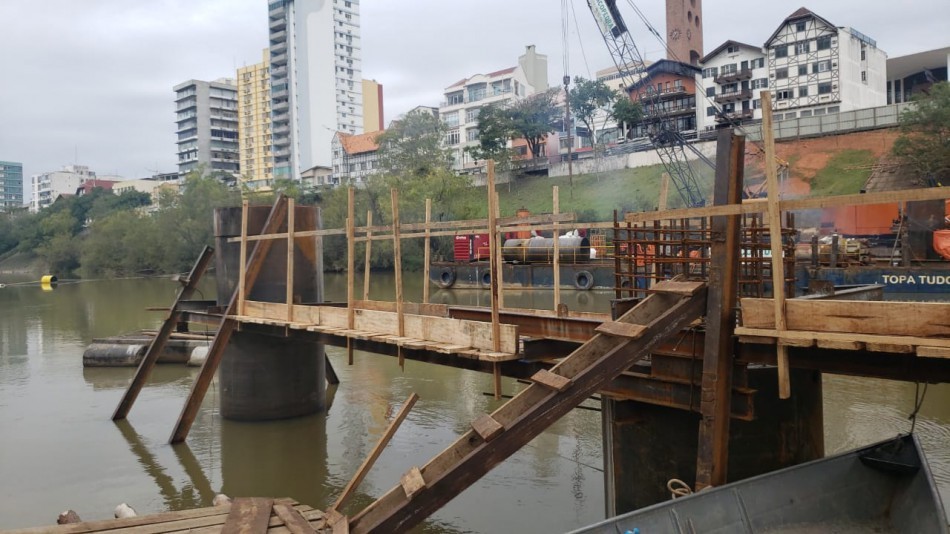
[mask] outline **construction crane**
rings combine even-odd
[[[715,164],[685,139],[671,115],[661,104],[658,91],[647,89],[644,110],[644,123],[647,127],[647,132],[663,164],[686,207],[697,207],[705,205],[705,198],[699,183],[698,173],[691,166],[686,156],[687,149],[703,162],[715,168]],[[616,0],[587,0],[588,5],[620,75],[625,87],[630,87],[637,81],[629,70],[632,65],[644,65],[642,56],[627,28],[616,6]]]

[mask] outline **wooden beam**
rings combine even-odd
[[[346,228],[347,254],[347,286],[346,290],[347,298],[347,322],[349,330],[353,328],[354,318],[354,312],[353,307],[355,286],[355,235],[354,231],[355,225],[355,190],[352,186],[347,189],[347,217],[345,222]],[[348,337],[347,342],[347,357],[348,365],[353,365],[354,361],[354,349],[351,341]]]
[[[647,326],[619,322],[611,321],[607,321],[598,326],[595,330],[600,333],[615,336],[627,337],[631,339],[636,339],[642,336],[647,329]]]
[[[503,253],[504,235],[500,230],[497,233],[495,244],[498,252],[495,255],[495,261],[496,265],[495,270],[498,276],[497,287],[498,285],[498,305],[499,309],[504,309],[504,271],[503,267],[504,263]],[[495,202],[495,209],[496,221],[500,216],[500,194],[496,191],[494,192]]]
[[[941,187],[923,188],[822,197],[781,200],[779,206],[781,211],[800,211],[833,207],[898,203],[901,202],[950,199],[950,185]],[[700,217],[710,217],[720,215],[763,214],[768,212],[767,200],[757,199],[749,199],[738,205],[672,209],[661,212],[644,212],[626,213],[624,220],[631,223],[661,220]],[[610,223],[595,223],[590,227],[610,227]]]
[[[417,467],[412,467],[402,478],[400,483],[404,491],[407,498],[412,499],[417,493],[426,488],[426,484],[419,468]]]
[[[419,398],[416,393],[412,393],[403,404],[399,411],[390,423],[370,453],[357,470],[353,477],[346,486],[335,502],[331,505],[329,510],[338,510],[344,506],[368,473],[405,419],[412,408]]]
[[[472,428],[485,442],[489,442],[504,431],[504,427],[488,414],[484,414],[472,422]]]
[[[391,203],[393,224],[394,266],[395,276],[396,310],[398,325],[398,335],[401,337],[405,336],[405,319],[403,309],[402,265],[401,262],[401,241],[399,227],[399,217],[398,190],[395,188],[391,188]],[[404,358],[400,347],[398,358],[398,363],[401,369],[404,367]]]
[[[797,340],[811,340],[816,342],[820,340],[841,341],[857,341],[865,343],[869,351],[884,352],[888,348],[887,352],[908,353],[913,352],[912,347],[917,346],[950,348],[950,339],[903,336],[862,334],[835,332],[801,331],[797,330],[778,331],[773,329],[765,329],[742,327],[736,327],[735,331],[738,336],[759,336],[776,338],[780,341],[788,340],[793,342]]]
[[[950,347],[942,347],[918,346],[916,352],[918,357],[937,358],[946,359],[950,358]]]
[[[368,302],[369,298],[371,269],[371,254],[372,240],[371,241],[372,232],[371,231],[367,233],[367,238],[365,246],[364,273],[363,288],[363,300]],[[367,225],[372,227],[373,214],[372,210],[367,210]]]
[[[131,408],[147,381],[167,341],[171,336],[181,318],[180,307],[182,301],[190,299],[194,293],[198,283],[213,258],[213,248],[205,246],[192,268],[185,283],[168,312],[162,326],[151,341],[145,355],[139,365],[133,379],[112,416],[113,422],[126,418]]]
[[[776,330],[786,330],[785,301],[785,276],[780,204],[775,149],[774,132],[772,122],[772,103],[770,90],[763,90],[760,94],[763,119],[762,128],[765,151],[765,160],[768,208],[768,226],[770,238],[773,303],[774,303],[773,313]],[[788,399],[791,393],[787,348],[783,343],[776,344],[779,391],[779,398]]]
[[[283,522],[285,527],[293,534],[316,534],[315,530],[301,513],[291,506],[286,504],[273,504],[273,510],[276,514]]]
[[[689,281],[667,280],[663,280],[652,286],[653,291],[665,292],[679,294],[687,296],[692,295],[703,288],[705,284],[699,281]]]
[[[430,255],[431,237],[430,233],[431,213],[431,199],[427,198],[425,206],[425,229],[423,269],[423,303],[428,303],[430,294],[430,283],[429,279],[430,273]]]
[[[559,225],[555,222],[553,232],[554,236],[553,263],[553,279],[554,299],[553,308],[556,313],[560,306],[560,264]],[[552,205],[553,212],[555,215],[559,213],[559,187],[554,185],[552,194],[553,198]]]
[[[703,354],[700,406],[701,417],[698,436],[696,483],[696,490],[712,485],[718,486],[726,482],[728,469],[734,347],[732,330],[735,324],[735,307],[737,302],[741,223],[738,216],[713,217],[711,224],[711,244],[706,311],[706,331]],[[744,137],[736,135],[731,128],[718,131],[716,175],[713,196],[714,206],[739,204],[744,176]],[[670,280],[656,285],[655,289],[675,283]]]
[[[571,379],[544,369],[542,369],[531,376],[530,380],[535,383],[539,384],[556,391],[561,392],[565,390],[571,385],[572,381]]]
[[[494,204],[496,199],[495,192],[495,169],[494,160],[488,160],[487,165],[487,179],[489,219],[488,222],[489,231],[490,265],[490,290],[492,338],[493,348],[496,352],[500,351],[499,311],[498,294],[498,280],[496,274],[496,265],[494,260],[497,253],[495,242],[497,238],[496,227],[496,217],[497,213]]]
[[[294,290],[294,275],[295,253],[294,233],[295,221],[295,202],[293,198],[288,198],[287,228],[288,226],[287,250],[286,281],[286,294],[287,316],[288,322],[293,322]]]
[[[657,207],[658,211],[664,211],[667,209],[668,195],[671,176],[668,172],[663,172],[661,176],[660,188],[658,198],[658,205]]]
[[[242,203],[242,220],[240,241],[239,262],[238,287],[238,299],[237,313],[244,315],[244,302],[246,298],[245,283],[246,273],[248,226],[249,201],[245,199]]]
[[[230,317],[238,311],[239,296],[243,299],[243,294],[252,291],[273,242],[269,240],[256,243],[248,260],[243,281],[232,295],[226,314],[222,318],[205,360],[194,383],[171,436],[170,443],[179,443],[185,440],[199,410],[202,401],[211,383],[237,322]],[[262,233],[270,233],[276,231],[285,217],[287,206],[286,196],[279,194],[265,222]]]
[[[232,504],[226,521],[220,531],[223,534],[264,534],[267,530],[273,504],[273,499],[259,498],[235,498]]]

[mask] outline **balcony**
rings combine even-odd
[[[286,65],[287,61],[287,56],[286,52],[282,53],[276,53],[276,54],[272,51],[270,60],[272,67]]]
[[[287,66],[280,66],[278,67],[272,67],[270,70],[270,75],[272,79],[285,76],[287,73]]]
[[[286,21],[285,17],[281,17],[276,20],[271,20],[269,24],[269,29],[272,31],[280,31],[286,29]]]
[[[274,42],[279,41],[285,43],[287,34],[285,30],[278,31],[274,31],[270,33],[269,37],[272,44],[272,49],[273,51]]]
[[[272,99],[288,98],[287,97],[289,92],[285,89],[282,90],[274,91],[271,94]]]
[[[675,86],[668,89],[664,89],[660,91],[656,91],[653,87],[648,87],[644,92],[640,92],[639,95],[640,100],[646,100],[656,98],[661,101],[686,95],[688,94],[686,90],[685,86]]]
[[[268,14],[271,19],[284,18],[286,12],[284,7],[281,3],[281,5],[269,9]]]
[[[750,110],[743,110],[731,112],[727,112],[716,116],[715,121],[720,122],[745,121],[754,119],[754,110],[748,109]]]
[[[721,74],[714,78],[715,83],[720,85],[724,84],[733,83],[744,80],[752,79],[752,70],[747,68],[734,72]]]
[[[288,147],[287,149],[283,149],[279,150],[273,152],[274,157],[279,158],[286,157],[290,155],[290,151]]]
[[[695,114],[695,106],[691,104],[687,105],[662,105],[662,104],[656,108],[652,106],[645,108],[644,112],[647,117],[651,119],[656,119],[681,115],[691,115]]]
[[[748,89],[738,91],[723,93],[715,96],[714,99],[716,103],[723,103],[749,99],[752,97],[752,92]]]
[[[270,51],[272,55],[277,54],[281,54],[285,53],[287,49],[287,45],[286,40],[275,42],[273,38],[272,38],[270,46]]]
[[[272,113],[276,113],[288,110],[289,108],[289,102],[286,100],[282,100],[280,101],[276,101],[272,103],[271,107]]]
[[[282,126],[274,127],[271,133],[276,136],[282,136],[288,134],[290,130],[289,126],[286,125]]]

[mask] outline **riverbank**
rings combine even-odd
[[[38,277],[48,273],[48,263],[35,254],[26,252],[13,252],[0,256],[0,275],[15,275],[18,277],[30,275],[34,275]]]

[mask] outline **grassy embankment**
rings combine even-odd
[[[878,161],[871,151],[850,149],[842,151],[832,156],[827,165],[818,171],[811,181],[811,196],[828,196],[859,193],[866,183],[872,171],[870,167]]]

